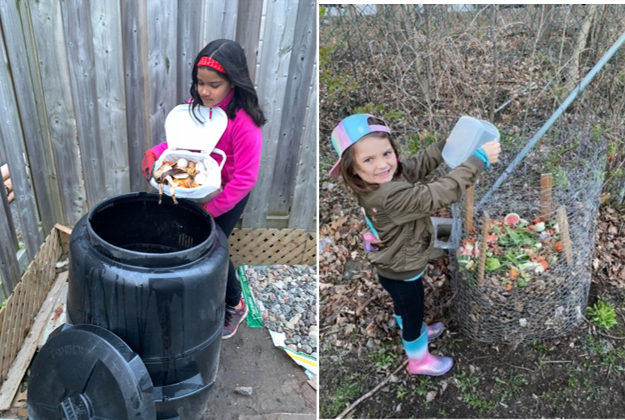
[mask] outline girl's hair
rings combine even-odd
[[[231,121],[235,118],[237,110],[242,109],[249,115],[258,127],[262,127],[267,121],[259,104],[258,96],[250,77],[244,51],[239,43],[225,39],[220,39],[211,42],[200,51],[193,65],[192,72],[192,82],[190,93],[193,99],[191,109],[194,117],[201,122],[194,110],[203,103],[197,89],[198,80],[197,76],[199,60],[203,57],[208,57],[217,61],[226,72],[222,73],[215,69],[207,67],[210,71],[215,71],[234,86],[234,94],[226,109],[226,113]]]
[[[379,188],[379,184],[373,184],[365,182],[355,171],[356,162],[354,156],[353,144],[344,151],[341,157],[341,175],[346,184],[356,193],[367,193],[375,191]],[[382,139],[388,139],[393,150],[396,156],[399,157],[398,149],[393,139],[387,133],[379,132],[374,132],[365,137],[374,137]],[[396,170],[393,176],[393,179],[397,179],[403,172],[403,167],[402,163],[398,161]]]

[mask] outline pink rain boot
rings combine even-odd
[[[404,347],[409,360],[408,370],[411,374],[416,375],[440,376],[445,374],[453,367],[453,360],[448,357],[439,357],[430,354],[428,348],[428,339],[427,328],[424,323],[421,330],[421,334],[416,340],[409,342],[403,340]]]
[[[444,324],[440,322],[437,322],[427,326],[427,331],[428,341],[430,342],[439,337],[444,332],[445,328]],[[394,314],[396,322],[400,329],[403,329],[403,325],[402,318],[399,316]]]

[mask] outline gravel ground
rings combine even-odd
[[[252,292],[262,315],[263,325],[268,329],[286,334],[286,344],[290,349],[308,354],[317,357],[318,332],[317,315],[317,267],[297,265],[293,266],[278,265],[278,266],[249,267],[246,272]]]

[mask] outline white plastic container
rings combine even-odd
[[[203,120],[204,124],[197,121],[190,111],[190,104],[176,106],[168,115],[165,122],[165,130],[168,147],[157,161],[154,168],[155,171],[161,167],[164,161],[176,162],[181,158],[196,162],[202,162],[206,169],[206,181],[200,187],[192,188],[176,187],[175,192],[176,198],[185,198],[196,201],[204,198],[221,187],[221,171],[225,163],[226,157],[225,152],[214,148],[225,131],[228,123],[227,115],[220,107],[211,108],[200,106],[196,109],[196,114]],[[209,155],[213,152],[222,156],[220,165]],[[154,188],[159,189],[153,177],[149,182]],[[169,190],[166,186],[163,193],[170,195]]]
[[[467,116],[462,116],[456,124],[447,140],[444,148],[442,154],[443,159],[451,169],[463,163],[480,147],[484,144],[493,140],[500,141],[500,134],[496,127],[488,121],[480,120]]]

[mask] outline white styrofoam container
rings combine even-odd
[[[227,115],[220,107],[211,108],[200,106],[195,111],[204,122],[200,123],[191,113],[189,104],[176,106],[168,115],[165,122],[165,129],[168,148],[157,161],[154,168],[155,171],[161,167],[165,160],[175,162],[182,158],[196,162],[203,162],[207,169],[207,180],[202,186],[194,188],[176,188],[175,192],[176,198],[185,198],[195,201],[202,199],[221,187],[221,172],[226,160],[225,152],[214,148],[225,131],[228,123]],[[220,165],[209,155],[215,153],[223,156]],[[159,189],[153,177],[149,182],[154,188]],[[170,195],[167,185],[164,189],[165,194]]]
[[[497,128],[490,122],[463,115],[456,124],[447,140],[444,148],[442,154],[443,159],[451,169],[463,163],[480,147],[484,144],[493,140],[500,141],[500,134]]]

